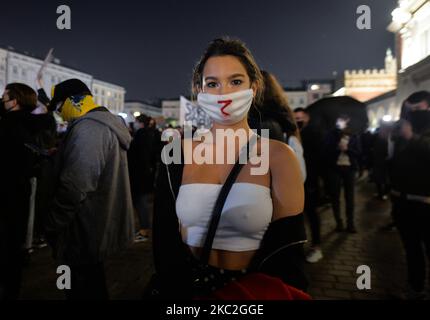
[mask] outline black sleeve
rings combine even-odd
[[[251,264],[251,270],[264,273],[276,277],[281,278],[287,284],[305,291],[308,286],[308,280],[304,270],[305,257],[303,244],[306,242],[306,235],[304,225],[304,214],[283,218],[271,223],[263,238],[261,245],[254,258]]]
[[[176,215],[175,204],[175,200],[170,189],[169,181],[167,173],[168,167],[163,163],[161,163],[156,185],[154,205],[153,232],[153,252],[156,275],[156,286],[162,298],[174,298],[187,299],[191,295],[189,286],[190,284],[191,270],[187,254],[186,248],[182,241],[179,229],[179,223]],[[172,187],[176,190],[181,180],[177,178],[181,173],[178,165],[170,165],[172,182]]]
[[[38,101],[39,101],[43,104],[47,106],[50,102],[50,100],[45,91],[43,88],[37,90],[38,96]]]

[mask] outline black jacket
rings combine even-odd
[[[183,164],[161,164],[156,186],[154,209],[153,234],[153,252],[158,286],[164,298],[178,298],[187,299],[192,297],[191,282],[191,254],[188,248],[182,241],[175,206],[175,200],[178,194],[182,178]],[[303,245],[306,241],[303,213],[297,216],[280,219],[270,224],[264,236],[261,246],[251,263],[250,270],[257,271],[281,278],[290,285],[305,290],[307,286],[307,279],[304,273],[304,256]]]
[[[155,153],[157,152],[156,138],[157,139],[155,130],[147,128],[142,128],[137,130],[131,143],[127,154],[128,158],[130,182],[133,199],[136,199],[136,196],[153,192],[154,188],[154,180],[156,165]]]
[[[28,208],[30,192],[30,182],[29,180],[32,175],[32,154],[25,144],[31,142],[31,133],[27,125],[30,115],[27,111],[14,111],[6,114],[0,119],[0,147],[1,151],[0,164],[0,241],[2,246],[9,247],[17,248],[22,246],[25,238],[26,228],[26,223],[28,216]]]
[[[307,181],[315,181],[320,174],[322,167],[323,143],[323,136],[321,131],[316,127],[308,125],[301,130],[301,136],[304,153],[303,153],[306,165],[307,177]]]
[[[393,190],[406,194],[410,194],[424,196],[430,196],[430,171],[429,167],[430,161],[430,129],[418,136],[414,136],[410,141],[403,141],[400,139],[395,142],[394,154],[392,159],[390,161],[390,171],[391,185]]]
[[[268,101],[264,106],[258,107],[253,106],[250,110],[248,116],[248,123],[252,129],[269,129],[269,138],[280,141],[286,143],[289,136],[294,135],[295,131],[297,128],[294,122],[290,120],[289,114],[285,107],[281,106],[274,102]],[[288,136],[284,138],[284,132]]]
[[[328,133],[325,142],[325,149],[326,159],[328,167],[335,168],[337,164],[336,164],[341,151],[338,146],[341,139],[343,135],[349,135],[350,139],[346,153],[349,157],[351,165],[351,169],[355,170],[360,169],[362,165],[361,156],[361,146],[359,137],[356,135],[350,134],[347,132],[337,129],[336,129]]]

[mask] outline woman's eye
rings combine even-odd
[[[237,80],[233,80],[232,83],[233,85],[238,86],[242,84],[244,82],[242,80],[236,79]]]
[[[215,88],[217,85],[217,83],[215,82],[209,82],[205,85],[209,88]]]

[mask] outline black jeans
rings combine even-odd
[[[400,235],[406,254],[408,270],[408,282],[412,289],[418,292],[423,290],[425,286],[426,272],[426,256],[430,262],[430,204],[407,200],[392,196],[393,208],[393,218]],[[430,280],[430,272],[429,274],[429,282]]]
[[[152,214],[151,210],[152,206],[151,207],[152,194],[148,193],[144,194],[140,194],[136,196],[135,195],[134,205],[139,217],[140,227],[140,229],[150,229],[151,227]]]
[[[318,203],[319,197],[319,192],[318,176],[308,176],[305,183],[305,211],[307,215],[311,231],[312,241],[312,246],[318,246],[321,244],[320,227],[320,219],[317,210]]]
[[[346,209],[346,214],[348,227],[350,228],[355,226],[354,217],[354,185],[355,175],[356,171],[349,166],[337,166],[336,168],[329,170],[327,178],[332,206],[334,217],[338,226],[344,225],[340,213],[340,198],[341,188],[343,184],[344,189],[344,193]]]
[[[103,263],[97,263],[99,264],[81,265],[70,266],[71,274],[71,290],[65,290],[66,296],[68,300],[108,300],[109,297],[106,282],[105,271]]]

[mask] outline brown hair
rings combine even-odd
[[[217,56],[225,56],[230,55],[236,57],[242,64],[245,68],[252,84],[256,85],[256,92],[255,101],[257,102],[261,101],[264,89],[264,81],[260,70],[254,58],[249,50],[242,41],[235,39],[230,39],[229,37],[217,38],[211,42],[195,67],[193,72],[192,83],[192,92],[195,97],[202,89],[202,84],[203,70],[208,59]]]
[[[262,104],[256,106],[260,109],[266,107],[270,105],[274,106],[278,106],[285,110],[287,115],[287,119],[294,127],[294,131],[291,133],[300,140],[300,131],[296,124],[295,117],[291,108],[290,107],[286,96],[284,90],[279,82],[274,75],[266,71],[261,71],[263,76],[265,89],[264,92]]]
[[[21,83],[11,83],[6,86],[5,90],[8,90],[8,95],[10,100],[17,100],[17,104],[24,110],[32,111],[36,108],[37,104],[37,94],[32,88],[25,84]]]

